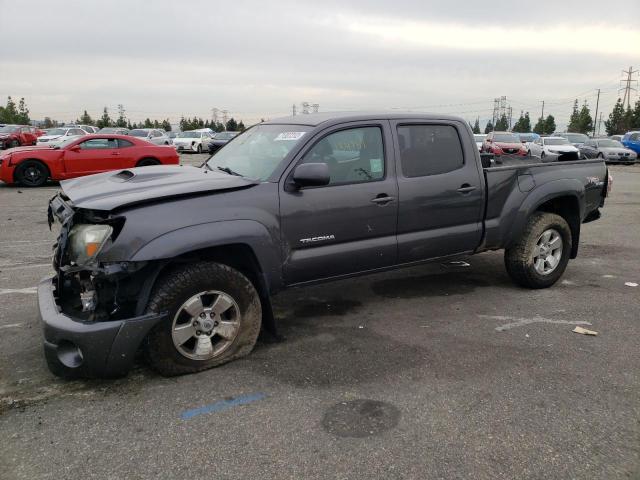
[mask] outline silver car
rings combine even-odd
[[[580,149],[583,155],[587,158],[597,158],[604,159],[606,163],[625,163],[632,164],[637,161],[637,155],[634,151],[627,148],[621,143],[618,141],[610,139],[595,139],[591,140],[587,140],[583,146]]]
[[[129,132],[129,136],[134,136],[140,138],[157,145],[171,145],[172,141],[165,131],[160,129],[146,128],[141,129],[134,129]]]

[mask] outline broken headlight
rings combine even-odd
[[[95,258],[105,245],[113,231],[112,227],[108,225],[86,224],[80,224],[74,226],[71,230],[69,236],[69,260],[77,265],[84,265],[91,262]]]

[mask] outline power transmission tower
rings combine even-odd
[[[303,102],[302,103],[302,113],[305,114],[309,114],[309,109],[310,105],[309,102],[305,102],[307,101]]]
[[[625,83],[624,88],[620,88],[618,91],[624,90],[624,95],[622,103],[623,107],[626,101],[627,104],[627,108],[630,108],[631,95],[631,91],[637,91],[637,89],[631,86],[633,81],[637,86],[637,80],[633,80],[633,75],[638,73],[638,69],[634,71],[632,66],[630,66],[628,71],[623,70],[622,73],[626,75],[626,79],[623,79],[620,81]]]
[[[510,105],[508,108],[508,119],[509,129],[511,129],[512,125],[512,112],[513,114],[512,108]]]
[[[225,128],[226,131],[226,125],[228,121],[228,117],[229,111],[227,110],[222,110],[222,113],[223,117],[222,117]]]
[[[292,106],[292,115],[295,116],[296,116],[296,106],[294,103]]]
[[[318,113],[319,109],[319,104],[315,103],[316,104],[312,104],[311,106],[313,110],[313,113]]]
[[[214,108],[211,109],[212,114],[212,118],[214,125],[217,125],[218,123],[219,109],[214,107]]]

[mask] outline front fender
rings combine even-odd
[[[131,257],[131,261],[149,261],[174,258],[190,252],[219,246],[244,244],[250,247],[254,253],[263,273],[271,288],[279,288],[282,283],[281,276],[281,264],[279,243],[272,236],[264,225],[254,220],[226,220],[195,225],[182,228],[166,233],[151,240],[136,251]]]

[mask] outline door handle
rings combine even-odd
[[[470,192],[476,189],[476,187],[465,183],[458,189],[456,190],[460,193],[465,194]]]
[[[376,197],[370,200],[373,203],[375,203],[379,205],[385,205],[388,203],[392,202],[394,199],[394,197],[389,196],[385,194],[381,194]]]

